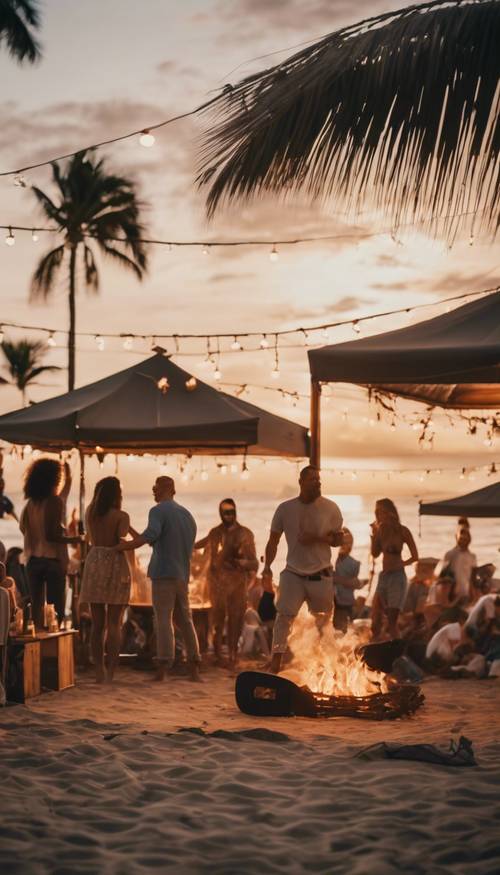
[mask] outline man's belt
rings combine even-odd
[[[330,577],[332,573],[330,568],[324,568],[317,572],[310,574],[301,574],[297,572],[287,568],[286,570],[302,579],[306,580],[315,581],[319,581],[325,577]]]

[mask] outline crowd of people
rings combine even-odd
[[[133,565],[131,552],[147,544],[152,548],[148,571],[155,622],[156,660],[155,681],[161,681],[176,668],[179,652],[184,653],[184,667],[192,681],[199,680],[202,657],[189,599],[189,584],[195,564],[205,578],[210,608],[210,638],[214,664],[235,668],[240,657],[267,658],[267,669],[278,674],[287,660],[289,634],[304,602],[320,629],[331,622],[340,637],[359,624],[370,626],[373,642],[400,641],[397,671],[403,680],[421,679],[424,672],[482,677],[500,675],[500,594],[494,585],[494,564],[480,566],[470,549],[471,535],[467,519],[459,519],[455,545],[441,560],[420,558],[412,533],[401,521],[395,504],[386,497],[376,502],[371,530],[371,554],[373,562],[380,557],[382,565],[372,599],[367,598],[351,531],[345,525],[339,505],[322,495],[319,469],[308,464],[300,473],[298,496],[280,503],[272,519],[260,576],[254,533],[238,521],[235,500],[226,497],[219,505],[220,523],[197,541],[197,525],[191,513],[176,500],[175,480],[167,476],[157,477],[152,489],[154,502],[144,532],[135,531],[123,506],[122,488],[118,477],[105,477],[97,483],[85,516],[85,535],[78,533],[75,518],[66,526],[66,501],[71,485],[70,467],[50,458],[39,458],[29,466],[24,482],[25,505],[18,521],[25,543],[6,552],[0,543],[0,591],[9,595],[0,599],[0,629],[7,613],[13,634],[47,627],[47,604],[53,605],[57,627],[65,621],[69,545],[76,551],[81,574],[76,575],[75,626],[86,611],[91,621],[90,650],[97,683],[112,682],[123,642],[123,620],[129,605]],[[283,534],[287,545],[286,565],[276,581],[273,566]],[[407,569],[414,567],[408,582]]]

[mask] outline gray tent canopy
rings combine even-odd
[[[474,409],[500,408],[500,290],[435,317],[404,328],[348,342],[326,346],[308,352],[311,375],[311,461],[315,465],[320,463],[320,399],[322,382],[349,382],[432,405],[455,409]]]
[[[218,390],[198,380],[171,361],[167,355],[159,353],[131,367],[89,385],[0,417],[0,438],[12,443],[27,444],[46,451],[58,452],[76,447],[84,454],[93,454],[98,451],[118,453],[246,454],[305,458],[309,451],[309,440],[306,428]]]
[[[480,409],[500,407],[500,291],[473,301],[446,313],[404,328],[348,342],[326,346],[308,352],[311,373],[313,381],[334,382],[347,382],[364,385],[419,401],[448,408],[473,408]]]
[[[419,508],[419,514],[425,515],[486,518],[500,518],[500,481],[459,497],[434,502],[420,503]]]

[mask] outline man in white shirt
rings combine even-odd
[[[453,572],[455,579],[454,601],[467,602],[470,600],[471,591],[470,588],[472,576],[477,565],[477,558],[469,549],[471,541],[470,529],[464,527],[459,530],[457,534],[457,546],[446,553],[440,567],[435,571],[439,575],[441,569],[449,565]]]
[[[331,549],[342,544],[342,516],[337,504],[322,496],[319,468],[309,465],[300,472],[299,483],[300,491],[298,496],[279,505],[273,517],[269,539],[265,551],[265,564],[262,575],[264,589],[272,592],[272,567],[281,535],[285,534],[288,549],[285,569],[281,572],[278,597],[276,605],[277,615],[273,632],[271,671],[276,673],[280,671],[283,654],[286,650],[288,637],[294,619],[305,600],[311,613],[317,616],[318,622],[327,621],[331,616],[333,608],[333,589],[331,559]]]
[[[484,594],[476,603],[470,611],[466,624],[471,631],[475,640],[479,639],[487,632],[492,620],[494,620],[500,623],[500,596],[498,593]]]
[[[467,614],[463,611],[458,622],[449,623],[440,628],[432,637],[427,645],[426,652],[426,658],[431,663],[434,668],[440,668],[451,664],[456,658],[455,651],[462,644],[471,642],[469,631],[464,625]]]

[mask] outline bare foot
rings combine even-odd
[[[164,681],[166,674],[166,667],[162,665],[158,665],[158,666],[152,679],[153,682],[160,682]]]
[[[198,663],[194,662],[189,665],[189,680],[192,682],[202,682],[200,675],[200,668]]]

